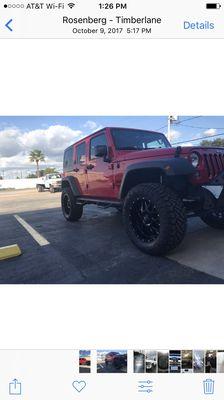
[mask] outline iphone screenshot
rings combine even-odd
[[[123,0],[119,1],[79,0],[31,2],[27,0],[0,0],[0,305],[0,400],[86,400],[203,399],[224,400],[224,345],[222,307],[224,296],[224,132],[223,81],[224,2],[188,1]]]

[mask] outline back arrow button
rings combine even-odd
[[[12,33],[13,30],[10,25],[11,24],[13,20],[11,18],[5,25],[5,27],[11,31]]]

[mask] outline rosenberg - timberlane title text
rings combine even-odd
[[[64,16],[63,19],[63,23],[74,24],[82,24],[84,25],[93,24],[105,26],[106,25],[110,22],[114,22],[120,24],[152,24],[156,25],[157,24],[161,24],[162,22],[161,18],[143,16],[145,17],[137,17],[131,16],[129,17],[117,16],[112,19],[97,17],[73,17],[75,18]]]

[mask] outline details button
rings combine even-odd
[[[193,21],[195,22],[189,21],[184,21],[184,26],[183,26],[185,30],[211,30],[215,29],[215,24],[213,22],[207,21]]]

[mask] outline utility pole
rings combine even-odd
[[[175,123],[177,123],[178,119],[178,116],[177,116],[172,115],[168,116],[168,124],[167,133],[167,137],[170,143],[171,139],[171,125]]]

